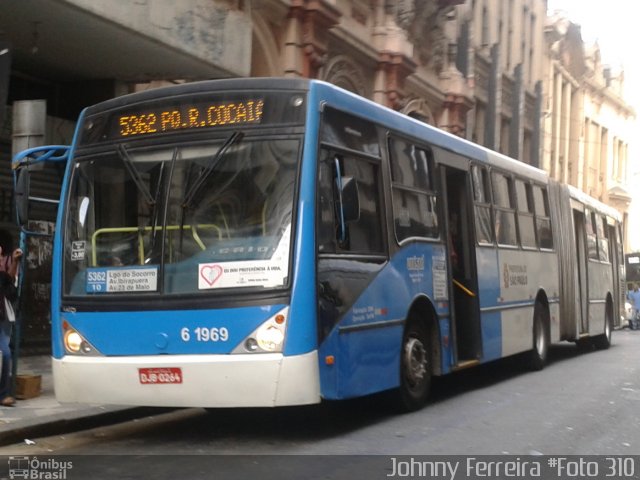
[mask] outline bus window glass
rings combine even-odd
[[[554,245],[550,218],[548,197],[546,189],[536,185],[533,188],[533,196],[536,226],[536,232],[538,240],[538,246],[542,249],[553,249]]]
[[[493,186],[493,197],[495,212],[496,226],[495,224],[496,238],[499,245],[511,246],[515,246],[517,243],[515,212],[512,205],[512,184],[511,179],[502,174],[495,172],[492,174]]]
[[[493,180],[493,200],[496,207],[512,209],[511,190],[511,180],[502,174],[494,172],[492,176]]]
[[[323,150],[319,181],[318,244],[319,251],[323,253],[335,253],[346,252],[366,254],[384,254],[384,246],[381,219],[379,164],[349,156],[335,153],[328,150]],[[346,234],[344,239],[338,238],[340,230],[339,225],[339,208],[337,200],[338,196],[336,186],[336,159],[338,159],[341,177],[352,177],[357,179],[360,214],[358,220],[346,222]]]
[[[596,218],[597,236],[598,244],[599,260],[603,262],[609,262],[609,247],[608,230],[606,227],[606,218],[605,218],[597,214]]]
[[[493,226],[491,218],[490,190],[487,169],[477,166],[473,166],[471,171],[472,177],[474,200],[476,235],[477,241],[481,244],[493,244]]]
[[[529,199],[529,185],[524,183],[522,180],[515,180],[516,189],[517,205],[519,212],[533,213],[533,209],[531,207]]]
[[[396,235],[398,242],[414,237],[438,238],[437,201],[432,185],[432,157],[430,152],[399,139],[389,139],[390,160],[392,168],[394,218]]]
[[[380,156],[380,147],[378,141],[377,132],[374,126],[369,122],[337,110],[326,107],[323,116],[323,123],[321,137],[322,141],[329,144],[344,147],[376,156]]]
[[[360,208],[360,216],[357,221],[351,222],[347,225],[347,237],[346,244],[341,246],[345,250],[361,253],[384,253],[381,220],[379,165],[349,157],[344,157],[344,175],[353,177],[357,179]]]
[[[411,187],[425,191],[433,191],[431,154],[423,149],[403,140],[395,139],[389,139],[389,145],[391,161],[392,177],[394,182],[407,187]]]
[[[212,290],[245,287],[283,287],[288,280],[289,254],[294,190],[299,151],[299,140],[243,140],[240,135],[226,138],[228,148],[220,149],[225,142],[146,149],[129,149],[122,147],[115,153],[83,159],[77,163],[70,186],[70,205],[65,236],[65,292],[74,295],[101,293],[204,293]],[[258,278],[256,270],[273,272]],[[108,282],[91,281],[108,277]]]
[[[531,186],[520,180],[515,180],[518,211],[518,225],[521,245],[526,248],[536,248],[536,241],[533,210],[531,203]]]
[[[336,230],[337,226],[335,220],[336,213],[334,203],[334,199],[335,165],[329,161],[330,157],[330,152],[324,152],[325,161],[320,162],[318,170],[318,201],[317,224],[317,244],[319,253],[335,253],[337,248]]]
[[[472,178],[474,194],[474,199],[476,203],[485,204],[489,204],[490,202],[489,194],[490,190],[487,171],[483,168],[478,166],[472,166]]]
[[[585,225],[587,242],[588,254],[588,258],[594,260],[598,260],[599,258],[597,245],[596,222],[596,218],[595,213],[585,209]]]

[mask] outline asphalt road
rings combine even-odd
[[[528,372],[518,359],[508,359],[440,379],[435,383],[432,401],[421,411],[403,415],[394,414],[380,397],[329,403],[308,407],[276,409],[215,410],[189,409],[67,435],[37,439],[34,446],[17,445],[0,448],[0,455],[108,455],[104,457],[83,457],[82,461],[106,474],[91,478],[150,478],[132,473],[128,476],[116,475],[113,469],[123,468],[133,458],[156,478],[199,478],[198,472],[217,471],[216,478],[239,478],[239,464],[248,476],[270,472],[277,478],[293,478],[286,475],[276,476],[270,462],[293,470],[300,468],[314,472],[313,478],[359,478],[368,467],[384,477],[392,470],[390,456],[447,455],[586,455],[640,455],[640,331],[616,331],[610,350],[582,353],[571,343],[552,347],[550,363],[542,372]],[[307,455],[339,455],[343,457],[304,457]],[[212,455],[216,457],[178,457],[183,455]],[[109,455],[127,455],[123,461]],[[384,457],[344,457],[352,456],[380,455]],[[180,476],[169,476],[168,472],[181,472]]]

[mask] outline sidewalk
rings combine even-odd
[[[0,445],[21,442],[35,436],[52,435],[96,426],[105,423],[118,421],[122,418],[126,419],[141,416],[141,409],[121,406],[75,404],[59,404],[54,397],[51,364],[51,357],[43,356],[29,356],[20,358],[18,365],[18,375],[41,375],[42,386],[41,393],[38,397],[17,401],[14,407],[0,407]]]

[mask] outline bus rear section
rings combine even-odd
[[[59,401],[143,405],[186,406],[270,406],[315,403],[320,400],[314,314],[308,295],[294,293],[303,290],[313,269],[294,247],[298,217],[304,217],[304,206],[296,207],[304,137],[304,126],[307,103],[305,82],[289,81],[275,89],[268,81],[241,85],[237,82],[195,84],[125,96],[87,109],[81,117],[67,169],[54,247],[53,330],[53,368],[56,394]]]

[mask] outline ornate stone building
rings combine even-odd
[[[254,21],[254,52],[251,71],[253,75],[284,75],[310,77],[323,79],[456,134],[511,155],[529,163],[538,164],[540,148],[539,117],[541,68],[543,55],[543,29],[546,7],[545,0],[469,0],[344,0],[340,1],[298,0],[283,11],[280,1],[260,8],[260,22]]]
[[[449,35],[451,29],[455,31],[457,14],[456,5],[463,4],[465,0],[376,0],[372,1],[346,0],[332,2],[316,0],[296,0],[283,11],[278,9],[279,1],[265,8],[260,21],[261,41],[258,47],[254,28],[254,46],[259,53],[252,56],[252,75],[281,75],[317,78],[334,83],[356,93],[457,134],[465,132],[466,114],[472,104],[467,82],[455,67],[456,38]]]

